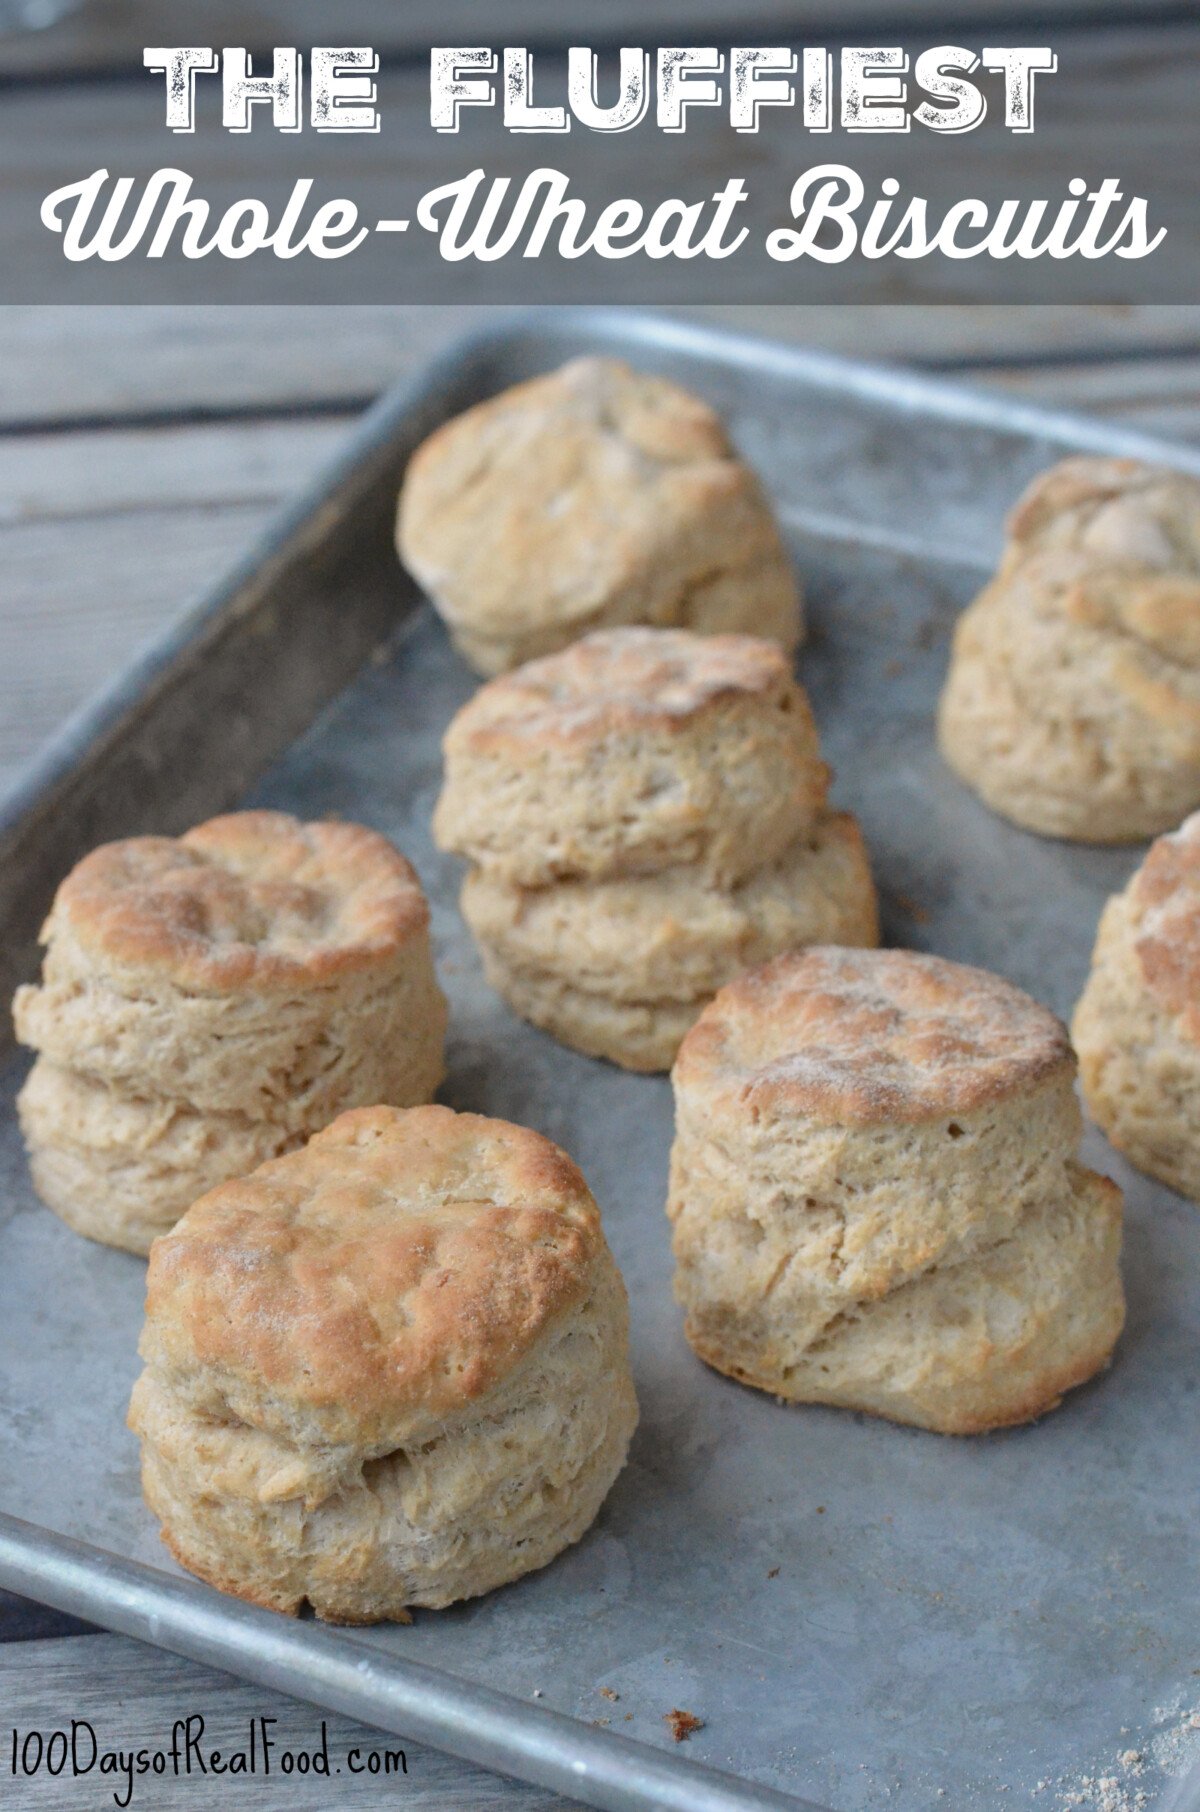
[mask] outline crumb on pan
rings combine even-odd
[[[664,1720],[668,1725],[675,1743],[680,1743],[688,1739],[691,1735],[705,1727],[704,1720],[685,1710],[675,1708],[664,1715]]]

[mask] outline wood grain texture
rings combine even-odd
[[[209,589],[263,528],[277,504],[312,478],[343,437],[350,419],[323,420],[0,439],[0,558],[6,575],[0,621],[5,673],[0,690],[0,790],[4,789],[68,716]]]
[[[87,0],[82,9],[50,29],[0,40],[0,73],[40,75],[122,68],[149,43],[236,44],[264,50],[276,44],[305,45],[330,42],[330,13],[325,0],[261,0],[242,6],[227,0],[175,0],[175,4],[134,4],[132,0]],[[367,0],[341,0],[337,16],[337,42],[371,44],[383,54],[425,55],[431,42],[537,42],[562,39],[564,24],[562,0],[507,0],[502,15],[482,30],[476,0],[408,0],[388,8]],[[902,28],[907,20],[927,21],[931,10],[920,0],[749,0],[740,34],[745,42],[786,42],[805,32],[834,30],[839,34],[870,27]],[[630,37],[635,42],[654,42],[658,34],[674,33],[678,42],[699,43],[728,34],[731,13],[717,0],[610,0],[576,31],[580,41],[602,43]],[[1046,18],[1040,0],[953,0],[952,20],[966,29],[980,21],[1009,28],[1025,20]],[[1118,0],[1056,0],[1056,13],[1064,20],[1124,15]],[[1140,18],[1171,17],[1178,9],[1174,0],[1139,0]]]
[[[502,312],[466,307],[170,307],[114,308],[0,307],[0,430],[148,416],[174,423],[188,414],[221,415],[362,403],[399,378],[420,368],[441,346]]]
[[[40,522],[116,515],[152,518],[177,509],[253,509],[299,490],[340,447],[356,415],[351,410],[316,419],[254,420],[170,426],[0,437],[0,526],[32,525]],[[149,520],[145,531],[153,537],[154,521]]]
[[[94,1772],[78,1780],[49,1778],[45,1773],[13,1783],[8,1774],[8,1729],[49,1731],[68,1727],[72,1717],[92,1723],[100,1749],[168,1748],[174,1721],[198,1714],[204,1718],[203,1749],[229,1752],[246,1747],[250,1719],[276,1718],[270,1733],[279,1749],[310,1750],[319,1744],[322,1715],[326,1720],[331,1779],[279,1772],[238,1780],[210,1775],[147,1776],[134,1784],[132,1806],[147,1812],[224,1812],[241,1803],[255,1812],[386,1812],[401,1806],[414,1812],[570,1812],[570,1803],[555,1795],[498,1777],[425,1747],[394,1738],[127,1639],[108,1635],[92,1635],[72,1640],[37,1640],[0,1647],[0,1734],[3,1744],[0,1802],[18,1812],[88,1812],[113,1805],[113,1789],[124,1784]],[[367,1756],[403,1749],[408,1771],[385,1779],[350,1772],[349,1753],[353,1748],[365,1767]]]
[[[460,334],[502,320],[514,311],[467,306],[438,308],[413,306],[347,307],[0,307],[0,430],[148,416],[176,423],[181,415],[291,411],[358,404],[417,369]],[[666,312],[849,355],[946,368],[1174,355],[1200,347],[1200,306],[1034,307],[813,306],[769,305],[697,307]]]
[[[0,558],[5,572],[4,645],[5,678],[0,697],[0,784],[10,781],[54,728],[104,681],[125,666],[153,635],[183,614],[251,542],[269,516],[269,504],[258,502],[211,509],[182,507],[157,511],[151,531],[138,513],[9,525],[0,535]]]
[[[347,405],[416,370],[457,335],[492,315],[483,309],[183,310],[90,310],[0,310],[0,369],[25,388],[16,404],[63,410],[52,431],[0,433],[0,556],[5,574],[0,623],[5,669],[0,691],[0,790],[4,789],[66,718],[220,577],[284,499],[293,494],[332,456],[355,417]],[[1083,409],[1182,439],[1200,438],[1200,310],[802,309],[763,308],[689,310],[703,320],[840,351],[964,367],[960,376],[1055,406]],[[108,428],[69,428],[81,416],[111,418]],[[315,357],[322,344],[338,348],[335,372]],[[162,417],[159,427],[129,427],[126,421]],[[331,413],[308,414],[315,401]]]

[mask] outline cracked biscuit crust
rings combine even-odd
[[[503,1122],[430,1108],[350,1112],[296,1153],[205,1196],[151,1252],[141,1374],[128,1417],[142,1444],[143,1489],[179,1562],[222,1590],[293,1615],[307,1602],[328,1620],[362,1624],[475,1596],[543,1565],[587,1530],[622,1465],[638,1414],[629,1367],[627,1299],[588,1190],[575,1166],[543,1137]]]
[[[101,846],[80,861],[60,887],[42,934],[42,942],[71,941],[88,960],[131,974],[145,974],[194,992],[265,991],[321,982],[384,962],[428,925],[428,908],[413,868],[385,837],[362,826],[340,822],[303,823],[279,811],[244,811],[209,820],[177,838],[140,837]]]
[[[678,1057],[677,1082],[757,1116],[802,1113],[824,1122],[863,1125],[921,1121],[988,1106],[1049,1081],[1071,1084],[1075,1063],[1064,1025],[1020,990],[989,972],[913,952],[825,947],[787,955],[730,981],[703,1016]]]
[[[385,838],[360,826],[338,823],[302,824],[283,813],[249,812],[216,819],[178,838],[140,838],[102,847],[84,859],[61,886],[42,934],[47,946],[41,985],[20,987],[13,1002],[17,1036],[51,1063],[142,1101],[170,1101],[207,1112],[247,1114],[309,1134],[347,1107],[382,1101],[406,1106],[429,1095],[441,1077],[446,1008],[433,971],[426,902],[410,864]]]
[[[485,868],[492,878],[528,886],[575,878],[604,879],[692,863],[714,880],[733,881],[777,856],[811,826],[823,808],[829,779],[808,701],[782,652],[772,643],[744,636],[698,637],[683,631],[629,628],[604,631],[483,687],[455,717],[444,738],[445,780],[433,822],[437,841]]]
[[[1178,627],[1194,623],[1200,610],[1200,481],[1192,476],[1130,459],[1078,456],[1063,461],[1036,477],[1008,516],[1008,558],[1014,562],[1037,550],[1064,549],[1081,552],[1101,566],[1116,566],[1137,580],[1143,603],[1171,598],[1187,610]]]
[[[354,1444],[378,1452],[421,1437],[422,1429],[486,1394],[584,1294],[603,1241],[598,1212],[580,1172],[559,1149],[533,1131],[436,1106],[409,1109],[363,1108],[346,1113],[302,1148],[208,1193],[152,1248],[142,1357],[172,1377],[196,1407],[227,1411],[283,1437]]]
[[[685,1039],[674,1071],[676,1126],[669,1191],[678,1294],[694,1349],[718,1369],[786,1398],[855,1407],[948,1432],[966,1432],[1038,1415],[1106,1360],[1122,1324],[1119,1192],[1076,1162],[1081,1123],[1073,1088],[1074,1062],[1063,1028],[1049,1013],[997,977],[913,953],[819,950],[781,959],[728,984]]]
[[[794,649],[802,634],[799,592],[767,500],[754,475],[736,458],[717,416],[702,402],[665,380],[638,374],[614,359],[582,358],[477,406],[443,426],[420,447],[410,463],[399,505],[397,540],[402,559],[435,601],[461,651],[481,672],[493,674],[555,649],[604,624],[639,622],[762,634]]]
[[[1156,840],[1130,885],[1137,929],[1136,954],[1148,990],[1167,1013],[1182,1020],[1185,1034],[1200,1047],[1200,813],[1189,818],[1176,832]]]

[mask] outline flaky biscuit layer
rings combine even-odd
[[[477,870],[465,881],[461,906],[483,956],[488,980],[522,1016],[575,1048],[637,1070],[669,1069],[683,1037],[716,990],[746,966],[811,942],[871,945],[878,940],[877,900],[858,824],[846,814],[830,814],[776,860],[728,889],[716,886],[692,868],[612,882],[573,882],[536,890],[512,888]]]
[[[668,1199],[679,1297],[692,1344],[708,1363],[782,1397],[854,1407],[948,1432],[970,1432],[1039,1415],[1107,1359],[1124,1317],[1118,1261],[1122,1201],[1116,1187],[1077,1164],[1081,1122],[1074,1091],[1074,1058],[1060,1022],[1010,985],[982,972],[909,952],[820,949],[780,959],[727,985],[684,1040],[673,1073],[677,1117]]]
[[[828,778],[809,704],[779,649],[761,639],[738,636],[703,638],[677,631],[632,629],[598,632],[573,647],[483,687],[455,717],[444,738],[445,779],[433,822],[437,842],[505,880],[528,886],[572,878],[607,879],[685,864],[700,865],[714,880],[733,881],[783,852],[823,811]]]

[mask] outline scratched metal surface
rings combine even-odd
[[[632,1297],[634,1363],[644,1415],[630,1461],[589,1537],[546,1571],[475,1604],[354,1637],[503,1690],[655,1745],[670,1746],[661,1716],[678,1705],[705,1719],[686,1756],[835,1808],[897,1808],[1010,1806],[1048,1778],[1105,1772],[1114,1755],[1150,1741],[1157,1707],[1199,1700],[1200,1213],[1127,1169],[1092,1131],[1085,1154],[1127,1189],[1129,1324],[1113,1370],[1033,1429],[957,1442],[829,1411],[787,1409],[711,1374],[689,1355],[672,1301],[663,1196],[671,1126],[669,1087],[575,1055],[515,1019],[487,989],[454,904],[460,869],[430,844],[441,731],[474,684],[426,607],[405,612],[393,639],[252,788],[249,799],[307,814],[344,813],[380,827],[412,856],[432,896],[439,968],[452,1006],[447,1103],[531,1123],[564,1145],[589,1176]],[[606,316],[544,319],[464,359],[453,404],[591,344],[626,348],[635,361],[678,373],[728,411],[735,434],[777,496],[809,594],[813,636],[800,661],[836,774],[835,799],[861,815],[884,897],[886,938],[990,966],[1067,1014],[1083,979],[1098,911],[1138,856],[1037,841],[990,816],[938,762],[930,727],[952,622],[997,550],[1003,509],[1026,477],[1071,444],[1117,445],[1104,427],[1051,421],[904,378],[891,379],[689,329]],[[24,1063],[6,1071],[0,1141],[0,1508],[157,1567],[169,1566],[137,1491],[135,1443],[122,1427],[140,1317],[143,1265],[75,1238],[32,1200],[9,1103]]]

